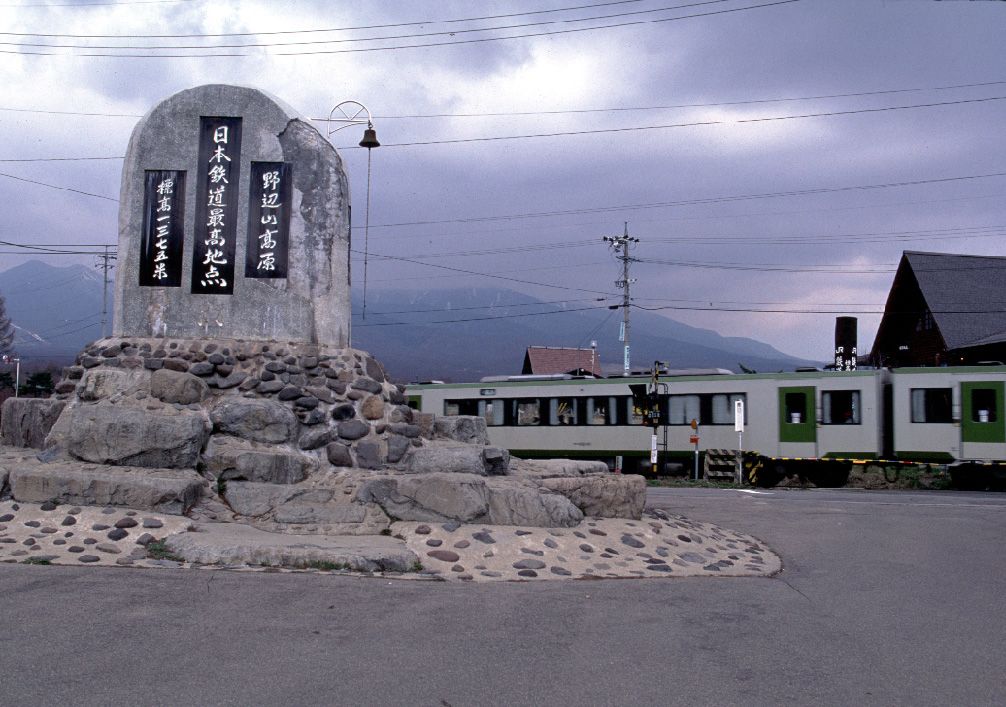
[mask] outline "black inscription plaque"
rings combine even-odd
[[[183,255],[185,171],[145,170],[144,204],[139,271],[139,286],[180,287]]]
[[[288,163],[272,162],[251,162],[248,229],[245,268],[245,278],[287,278],[291,191],[292,181],[292,165]]]
[[[242,118],[238,117],[201,117],[196,197],[197,205],[195,220],[191,293],[196,294],[233,294],[233,288],[239,180]]]

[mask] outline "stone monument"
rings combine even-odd
[[[3,444],[42,448],[37,457],[21,454],[0,470],[0,482],[17,501],[119,505],[250,525],[271,531],[322,534],[387,534],[395,521],[415,521],[551,527],[577,525],[586,516],[640,518],[646,493],[642,477],[610,475],[602,462],[523,462],[490,445],[483,418],[422,415],[407,407],[402,388],[390,382],[377,359],[349,347],[349,185],[337,152],[317,130],[275,99],[255,89],[212,84],[180,92],[155,106],[134,129],[123,171],[113,336],[90,344],[65,371],[52,400],[4,403]]]
[[[349,346],[350,322],[349,253],[350,226],[348,180],[336,150],[305,118],[261,91],[226,85],[207,85],[183,91],[158,104],[142,118],[132,133],[123,168],[119,220],[119,267],[117,271],[113,335],[122,336],[296,341],[339,347]]]

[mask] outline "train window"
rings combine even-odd
[[[629,396],[626,400],[626,408],[629,422],[627,424],[637,425],[643,424],[645,411],[641,405],[637,405],[635,399]]]
[[[801,392],[790,392],[785,394],[784,398],[785,416],[785,422],[793,424],[799,424],[807,422],[807,397],[805,393]]]
[[[587,398],[586,404],[587,406],[586,417],[588,425],[599,425],[614,424],[614,420],[609,417],[609,411],[613,411],[614,407],[610,405],[612,398],[602,397],[595,397],[591,398]]]
[[[522,399],[514,401],[516,412],[516,424],[519,426],[535,426],[541,424],[541,408],[539,399]]]
[[[459,400],[446,400],[444,403],[444,413],[446,416],[465,415],[478,415],[479,401],[474,399],[470,400],[463,399]]]
[[[698,420],[699,424],[710,425],[734,425],[734,405],[737,400],[746,401],[746,395],[739,393],[732,394],[726,393],[687,395],[672,395],[667,397],[667,425],[689,425],[692,419]]]
[[[573,425],[577,423],[577,398],[568,397],[566,398],[553,398],[549,400],[549,425]]]
[[[505,405],[503,400],[479,400],[479,413],[486,421],[487,426],[500,426],[504,424],[504,411]]]
[[[709,396],[710,400],[710,410],[708,415],[703,416],[712,422],[706,424],[723,425],[733,425],[735,421],[734,416],[734,407],[737,400],[745,401],[746,396],[743,394],[714,394]]]
[[[832,425],[845,424],[861,424],[860,401],[860,391],[840,390],[836,391],[822,391],[822,424]]]
[[[925,388],[911,390],[911,423],[952,423],[952,390],[948,388]]]
[[[668,397],[668,425],[689,425],[692,419],[700,420],[700,396],[696,395],[672,395]]]
[[[991,388],[973,388],[971,395],[971,418],[973,422],[988,423],[992,423],[997,421],[996,390]]]

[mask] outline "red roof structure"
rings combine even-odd
[[[562,374],[568,373],[601,376],[601,366],[599,354],[593,349],[533,346],[527,348],[523,365],[522,374],[527,375],[539,375]]]

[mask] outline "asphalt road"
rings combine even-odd
[[[652,489],[650,505],[753,533],[782,555],[786,569],[775,578],[620,580],[472,585],[307,575],[0,565],[0,704],[293,704],[402,705],[543,704],[1004,704],[1006,696],[1002,659],[1006,622],[1006,495],[779,490],[764,494],[708,489]]]

